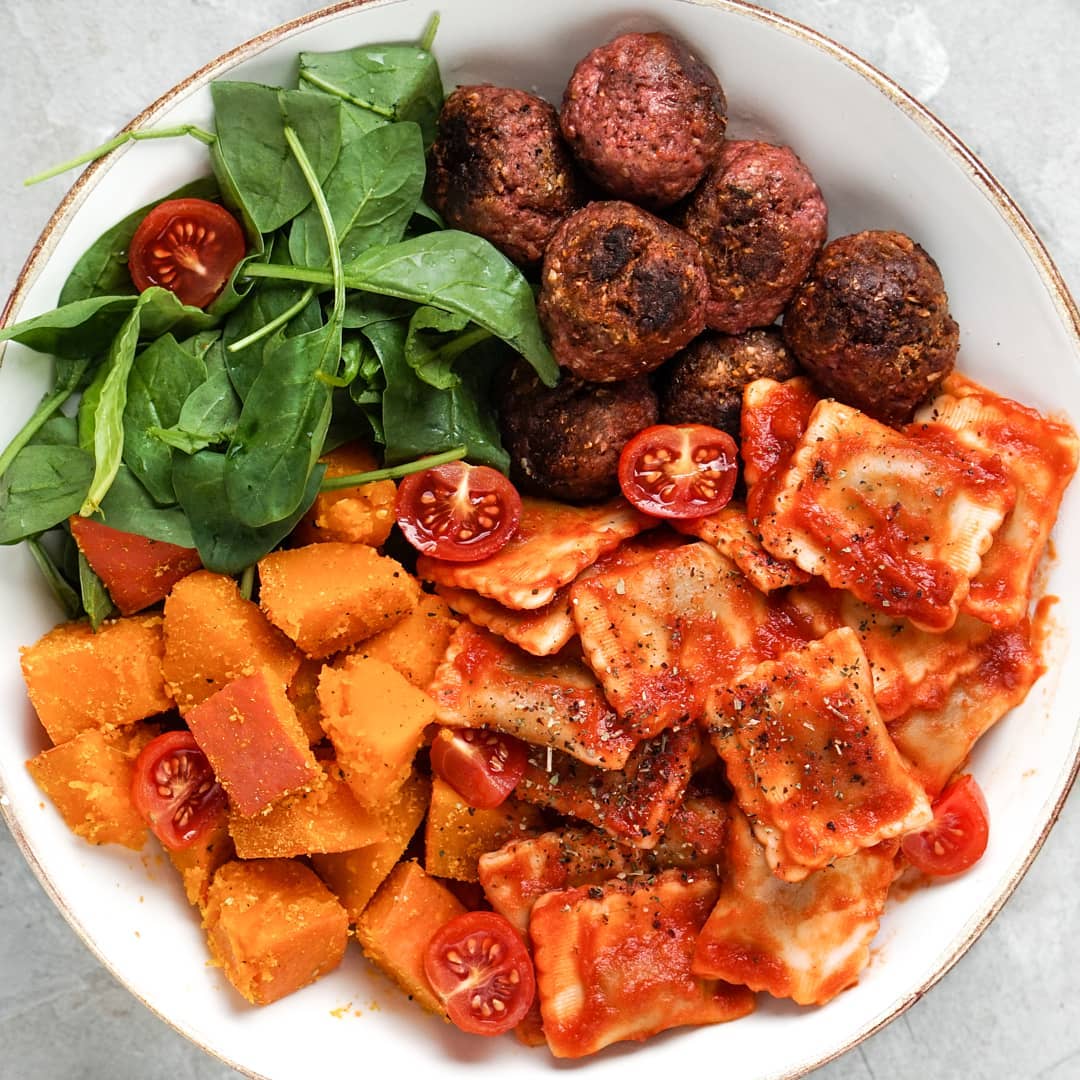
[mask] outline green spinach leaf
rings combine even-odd
[[[115,612],[113,601],[100,577],[93,570],[80,550],[78,558],[80,591],[82,606],[89,617],[92,628],[96,631],[104,620]]]
[[[415,310],[410,320],[405,349],[405,359],[420,379],[439,389],[448,389],[459,384],[461,378],[452,370],[457,359],[479,343],[492,337],[490,332],[482,328],[465,329],[471,324],[468,317],[428,306],[421,306]]]
[[[176,448],[190,454],[218,443],[227,442],[233,435],[241,413],[241,404],[228,375],[223,344],[218,340],[206,354],[205,380],[191,391],[180,409],[175,426],[165,429],[156,426],[149,434],[163,446]]]
[[[94,459],[80,448],[66,445],[31,444],[21,450],[0,482],[0,544],[12,544],[46,531],[56,526],[78,511],[84,500],[94,474]]]
[[[175,504],[163,506],[158,504],[130,470],[122,466],[94,518],[112,527],[183,547],[194,547],[191,528],[183,511]]]

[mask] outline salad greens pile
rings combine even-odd
[[[120,136],[78,164],[129,139],[191,134],[207,144],[212,174],[166,196],[219,200],[243,222],[249,249],[223,291],[205,310],[187,306],[163,287],[137,292],[127,268],[127,247],[150,206],[140,208],[106,231],[79,259],[62,289],[56,309],[0,331],[0,336],[54,358],[52,387],[0,459],[0,544],[26,541],[71,615],[86,611],[96,622],[110,611],[108,596],[73,544],[65,521],[76,513],[149,538],[197,549],[207,569],[240,574],[284,539],[311,505],[324,478],[320,455],[359,435],[376,440],[388,466],[443,452],[507,469],[490,401],[491,375],[517,352],[552,386],[558,374],[537,322],[532,288],[518,269],[486,240],[447,228],[423,200],[426,149],[433,140],[444,91],[428,34],[421,45],[372,45],[328,54],[301,53],[295,89],[222,81],[212,84],[215,132],[191,126]]]

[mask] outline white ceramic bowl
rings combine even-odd
[[[1080,318],[1050,260],[1022,216],[978,162],[928,113],[867,64],[827,40],[770,13],[723,0],[698,5],[686,1],[552,0],[526,6],[499,0],[470,0],[447,6],[436,46],[447,84],[484,80],[531,88],[556,101],[576,58],[620,31],[660,28],[689,39],[718,72],[729,96],[732,135],[791,143],[811,168],[828,199],[833,236],[865,228],[897,228],[919,239],[941,266],[962,334],[960,365],[969,375],[1029,403],[1080,420]],[[173,874],[158,854],[91,848],[70,834],[21,766],[46,743],[24,695],[16,651],[55,623],[57,614],[24,549],[0,549],[0,610],[20,612],[0,629],[0,692],[15,705],[0,730],[0,805],[19,846],[66,917],[106,966],[155,1012],[200,1045],[250,1075],[288,1080],[363,1068],[413,1075],[436,1068],[442,1076],[549,1075],[554,1063],[544,1052],[526,1052],[510,1039],[474,1040],[421,1013],[368,968],[355,947],[339,971],[276,1005],[259,1010],[246,1007],[207,961],[202,934]],[[801,1009],[761,996],[758,1013],[733,1025],[668,1033],[640,1047],[614,1047],[587,1062],[590,1077],[656,1074],[723,1062],[725,1074],[743,1080],[797,1076],[835,1055],[895,1017],[955,962],[1007,899],[1052,825],[1080,761],[1075,702],[1080,700],[1080,667],[1071,655],[1080,619],[1080,573],[1074,560],[1049,567],[1046,589],[1059,597],[1048,672],[1023,704],[978,745],[973,766],[988,797],[994,824],[990,849],[973,872],[891,904],[860,985],[822,1009]],[[73,261],[99,233],[125,213],[206,169],[201,149],[191,142],[143,143],[95,166],[76,184],[42,237],[3,317],[6,323],[50,308]],[[293,75],[296,52],[419,37],[433,0],[341,5],[278,29],[234,50],[171,92],[138,118],[136,125],[211,121],[208,81],[219,76],[280,83]],[[46,385],[39,357],[10,346],[0,376],[5,405],[0,437],[6,439],[35,404]],[[1080,496],[1068,495],[1055,533],[1059,551],[1080,541]]]

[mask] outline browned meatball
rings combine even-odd
[[[726,101],[717,76],[680,41],[664,33],[627,33],[592,51],[577,64],[565,92],[560,117],[562,132],[590,178],[614,196],[657,207],[668,206],[692,191],[719,154],[726,125]]]
[[[445,101],[439,118],[439,133],[431,151],[425,197],[450,225],[485,237],[512,260],[523,265],[537,264],[555,228],[566,215],[585,203],[584,189],[570,154],[561,137],[555,109],[539,97],[521,90],[482,85],[458,87]]]
[[[549,243],[543,264],[538,312],[557,361],[581,378],[596,382],[618,381],[649,373],[689,343],[704,329],[708,285],[699,246],[682,231],[626,202],[595,202],[565,219]]]
[[[523,491],[574,502],[601,500],[618,491],[617,468],[621,448],[636,432],[657,422],[658,408],[656,397],[645,378],[599,385],[583,381],[566,372],[554,389],[544,386],[528,364],[514,364],[500,396],[499,407],[503,439],[511,459],[511,477]]]
[[[662,422],[673,424],[697,423],[710,425],[725,431],[738,441],[744,386],[755,379],[768,378],[783,381],[797,374],[798,368],[779,331],[771,328],[751,330],[739,335],[705,333],[673,359],[663,372],[664,382],[660,392]]]
[[[754,141],[728,141],[717,164],[689,200],[679,219],[684,229],[702,245],[712,293],[706,316],[710,327],[732,335],[752,327],[769,326],[779,316],[810,269],[827,236],[827,211],[824,199],[808,169],[790,148]]]
[[[933,259],[907,235],[892,231],[868,231],[836,239],[823,249],[808,280],[798,291],[784,318],[784,340],[801,364],[828,393],[886,423],[902,424],[953,368],[959,341],[959,330],[948,309],[948,301],[939,269]]]

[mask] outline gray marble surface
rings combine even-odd
[[[1030,216],[1076,295],[1080,295],[1080,7],[1076,0],[763,0],[763,6],[804,21],[858,51],[927,103],[989,166]],[[317,6],[300,0],[265,0],[254,6],[219,0],[102,0],[96,5],[74,0],[3,0],[4,109],[1,115],[0,194],[6,240],[0,248],[0,298],[11,289],[25,254],[66,188],[64,179],[23,191],[21,179],[109,136],[148,102],[232,44]],[[922,1080],[1073,1080],[1080,1077],[1080,913],[1076,869],[1080,864],[1080,796],[1074,793],[1043,851],[999,918],[948,976],[898,1021],[815,1075],[816,1080],[867,1080],[916,1075]],[[235,1073],[204,1055],[148,1012],[102,969],[49,903],[5,829],[0,826],[0,1080],[168,1080],[225,1078]],[[448,17],[459,0],[440,4]]]

